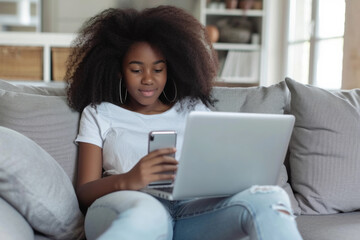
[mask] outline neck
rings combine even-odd
[[[147,115],[159,114],[164,112],[168,110],[173,106],[171,105],[167,105],[163,103],[159,100],[157,100],[157,102],[151,105],[142,105],[138,103],[134,103],[133,101],[130,101],[126,104],[122,105],[122,107],[128,110],[139,113]]]

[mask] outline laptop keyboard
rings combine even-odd
[[[154,189],[166,192],[171,193],[173,192],[173,187],[162,187],[160,188],[154,188]]]

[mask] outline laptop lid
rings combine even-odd
[[[191,112],[188,117],[184,135],[184,140],[172,197],[175,200],[197,197],[207,197],[231,195],[246,189],[254,185],[276,185],[281,165],[285,158],[295,119],[292,115],[268,114],[217,112]]]

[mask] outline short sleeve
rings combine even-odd
[[[93,144],[102,148],[103,146],[104,136],[104,132],[106,132],[107,126],[108,125],[104,119],[102,118],[100,113],[95,108],[91,106],[87,106],[83,111],[81,116],[78,136],[75,140],[75,143],[82,142]]]
[[[196,105],[194,110],[197,111],[207,111],[207,112],[211,111],[207,106],[200,101],[196,104]]]

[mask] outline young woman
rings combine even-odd
[[[195,18],[178,8],[167,6],[163,6],[138,12],[134,10],[110,9],[103,12],[88,21],[81,30],[74,47],[74,51],[70,59],[66,78],[69,82],[68,95],[70,105],[82,113],[77,141],[79,148],[77,194],[79,202],[86,213],[85,228],[87,239],[237,239],[247,235],[254,239],[301,239],[291,212],[288,196],[281,188],[274,186],[257,186],[229,197],[181,201],[170,201],[159,199],[139,191],[153,181],[174,180],[174,174],[163,174],[169,171],[177,171],[177,160],[168,155],[181,150],[186,117],[190,111],[209,111],[209,106],[214,102],[211,95],[212,82],[215,78],[218,66],[216,54],[203,27]],[[153,130],[174,130],[178,133],[177,148],[162,149],[147,153],[148,133]]]

